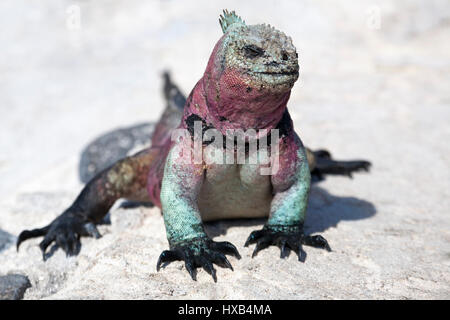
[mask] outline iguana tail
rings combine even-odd
[[[167,140],[171,138],[172,131],[178,127],[183,116],[183,112],[186,99],[184,95],[175,84],[171,80],[170,75],[166,70],[163,74],[164,81],[163,92],[166,102],[166,107],[164,111],[156,125],[155,130],[151,138],[151,146],[161,146],[166,144]]]

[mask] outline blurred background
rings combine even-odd
[[[444,285],[448,285],[450,164],[450,1],[398,0],[336,1],[332,0],[270,1],[82,0],[1,0],[0,5],[0,129],[0,228],[12,237],[24,228],[45,224],[70,203],[82,187],[77,170],[81,150],[93,139],[109,130],[149,121],[156,121],[164,107],[161,72],[167,69],[186,95],[202,75],[213,47],[222,34],[218,21],[222,9],[235,10],[249,24],[268,23],[292,37],[299,53],[300,77],[293,90],[289,106],[296,128],[305,144],[313,148],[327,148],[339,159],[362,158],[373,161],[374,169],[370,175],[360,175],[352,181],[340,177],[324,185],[336,194],[357,196],[372,202],[385,223],[397,213],[398,225],[418,218],[414,227],[439,238],[438,256],[445,261]],[[435,292],[445,296],[445,290],[440,287]]]

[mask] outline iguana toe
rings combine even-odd
[[[194,238],[172,246],[170,250],[163,251],[160,256],[157,263],[157,271],[159,271],[162,265],[164,267],[171,262],[177,260],[184,261],[186,269],[194,281],[196,280],[196,268],[201,267],[212,276],[212,277],[216,283],[217,281],[216,271],[213,264],[219,265],[221,267],[233,270],[231,263],[228,260],[225,255],[233,255],[239,259],[241,258],[239,253],[234,245],[228,242],[216,242],[209,239],[201,238]]]
[[[22,242],[29,239],[41,236],[45,238],[40,242],[39,246],[42,252],[44,262],[51,254],[47,254],[47,249],[51,244],[55,242],[57,246],[65,252],[67,256],[77,255],[81,248],[80,236],[90,236],[97,239],[101,237],[101,235],[94,224],[90,222],[87,222],[82,218],[67,211],[66,214],[64,214],[55,219],[51,224],[43,228],[31,230],[25,230],[19,235],[16,246],[18,251]]]
[[[290,250],[292,250],[296,252],[298,256],[298,260],[302,262],[306,261],[306,252],[303,250],[302,245],[312,246],[314,247],[326,249],[328,251],[332,251],[326,239],[319,235],[312,236],[303,234],[301,227],[295,226],[266,226],[261,230],[253,231],[248,238],[244,246],[249,246],[250,244],[257,243],[252,254],[253,259],[258,253],[258,252],[272,245],[277,245],[280,249],[280,258],[285,258],[289,256]]]

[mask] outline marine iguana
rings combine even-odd
[[[162,209],[170,249],[162,252],[157,263],[157,269],[173,260],[182,260],[192,279],[196,280],[196,267],[202,267],[217,281],[214,264],[234,270],[225,255],[233,255],[240,260],[240,254],[234,245],[228,242],[215,242],[205,234],[203,222],[217,219],[269,217],[263,228],[250,234],[244,246],[256,243],[252,257],[269,245],[279,245],[282,259],[292,250],[296,252],[300,261],[305,261],[304,245],[331,250],[326,240],[320,235],[304,235],[303,229],[311,179],[310,168],[320,173],[346,173],[361,169],[368,169],[370,164],[366,161],[334,162],[326,151],[313,153],[306,150],[295,131],[286,105],[292,88],[299,75],[298,55],[290,37],[266,24],[248,25],[233,12],[224,11],[219,20],[224,34],[215,45],[204,74],[195,86],[188,98],[179,121],[170,121],[164,115],[157,125],[151,141],[151,147],[118,161],[98,174],[85,186],[72,205],[46,227],[23,231],[18,237],[17,248],[27,239],[44,236],[40,246],[45,261],[47,247],[54,242],[69,255],[77,254],[81,236],[91,236],[97,238],[101,236],[96,227],[117,199],[122,198],[139,201],[150,201]],[[252,128],[258,133],[245,139],[244,164],[233,160],[239,149],[228,147],[230,129],[247,131]],[[209,128],[226,137],[226,145],[198,139],[196,128],[205,133]],[[276,149],[261,147],[272,133],[279,133],[279,139],[271,143]],[[192,160],[189,150],[197,143],[200,148],[200,161]],[[268,165],[247,163],[248,158],[255,157],[269,159]],[[272,166],[278,160],[278,169],[263,175],[261,169]],[[233,162],[224,164],[213,160],[225,157],[231,153]],[[189,133],[173,140],[173,133],[181,131]],[[256,150],[248,147],[254,140],[257,144]],[[322,167],[316,166],[321,160],[329,164]]]

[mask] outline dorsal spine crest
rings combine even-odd
[[[240,24],[245,25],[245,21],[240,17],[233,11],[229,12],[227,9],[223,10],[223,15],[220,15],[219,22],[222,29],[223,33],[226,33],[227,29],[233,24]]]

